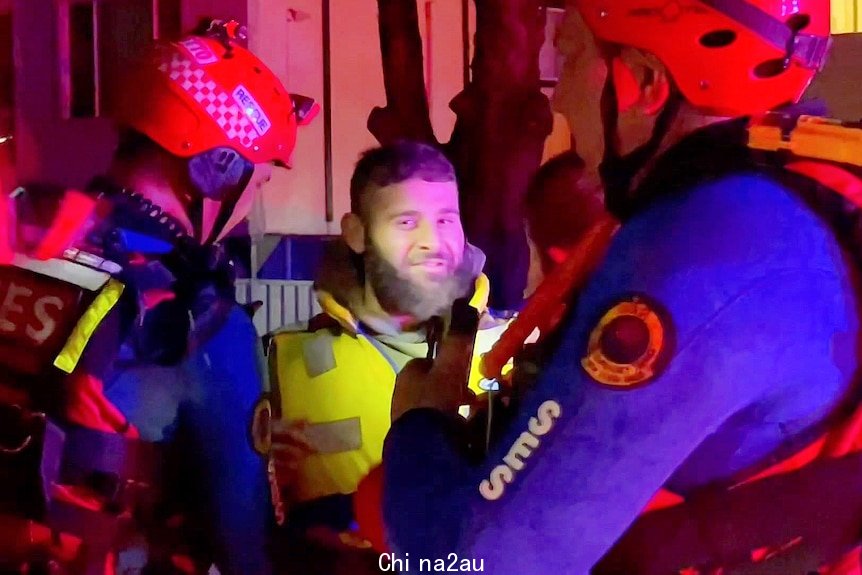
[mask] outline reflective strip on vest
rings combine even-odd
[[[12,263],[17,267],[48,276],[93,292],[104,287],[111,277],[108,273],[88,267],[79,263],[61,259],[40,260],[28,257],[21,254],[15,254]]]
[[[116,304],[124,290],[124,285],[114,279],[110,279],[79,320],[63,348],[54,361],[54,366],[67,373],[72,373],[79,362],[85,348],[96,329]]]

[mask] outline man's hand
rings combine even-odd
[[[297,470],[304,459],[317,452],[311,445],[304,432],[308,424],[304,422],[288,422],[278,419],[272,421],[272,454],[279,485],[284,486],[290,486],[293,482]]]
[[[435,359],[415,359],[406,364],[396,379],[391,410],[391,418],[393,423],[407,411],[418,408],[432,408],[454,414],[460,406],[471,402],[471,393],[468,389],[468,384],[476,333],[478,326],[478,312],[467,304],[466,300],[459,300],[454,303],[452,325],[442,341]]]
[[[76,370],[66,381],[67,396],[68,398],[65,415],[68,420],[77,425],[107,433],[118,433],[130,438],[139,438],[137,429],[131,425],[117,407],[110,402],[104,394],[103,382],[98,378],[81,370]]]

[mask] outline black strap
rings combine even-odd
[[[786,52],[786,65],[793,56],[798,59],[806,68],[820,70],[824,64],[830,41],[829,36],[818,36],[800,33],[798,29],[789,24],[775,18],[752,3],[745,0],[700,0],[705,4],[735,21],[755,33],[778,49]]]

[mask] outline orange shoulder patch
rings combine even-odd
[[[580,362],[586,372],[599,383],[617,388],[627,388],[646,383],[656,375],[670,354],[671,338],[667,316],[640,296],[635,296],[615,304],[604,314],[590,334],[587,352]]]

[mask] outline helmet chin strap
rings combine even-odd
[[[200,226],[201,230],[198,235],[201,239],[201,244],[211,244],[217,242],[219,238],[226,230],[227,225],[234,213],[239,199],[245,190],[240,190],[236,198],[228,199],[218,202],[206,198],[202,199],[202,217]]]
[[[606,58],[608,72],[601,98],[601,110],[604,133],[604,158],[598,170],[604,186],[606,208],[616,217],[622,220],[630,214],[633,202],[632,193],[632,185],[635,178],[656,155],[671,125],[678,115],[681,108],[682,98],[676,91],[672,91],[664,107],[658,115],[649,140],[626,155],[620,155],[617,150],[619,115],[619,103],[611,71],[612,59]]]
[[[195,237],[204,245],[209,245],[216,241],[230,219],[242,194],[248,186],[254,173],[254,165],[232,149],[226,148],[216,148],[189,158],[188,171],[191,193],[185,198],[187,212],[194,228]],[[205,205],[205,199],[218,204],[217,214],[209,231],[204,229],[208,215]]]
[[[214,221],[209,233],[202,243],[206,245],[215,243],[224,230],[235,210],[239,200],[249,183],[247,180],[244,184],[237,188],[235,193],[218,202],[218,210]],[[206,210],[203,210],[202,214],[206,215]]]

